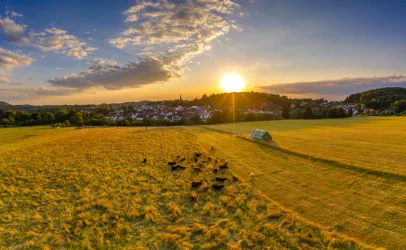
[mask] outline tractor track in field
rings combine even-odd
[[[296,152],[286,149],[281,148],[262,142],[254,141],[246,137],[241,134],[238,134],[227,131],[216,129],[211,128],[204,126],[197,126],[199,127],[208,130],[224,134],[227,134],[243,140],[263,146],[268,147],[276,151],[282,152],[287,154],[309,160],[328,164],[334,167],[346,169],[353,170],[358,172],[386,178],[394,179],[406,182],[406,176],[399,174],[382,171],[375,170],[359,167],[352,165],[342,163],[332,160],[317,157],[309,155]]]

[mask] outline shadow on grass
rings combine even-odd
[[[258,145],[260,149],[268,153],[271,153],[276,156],[281,157],[285,159],[288,158],[274,153],[275,151],[285,153],[285,154],[294,156],[313,161],[323,163],[330,165],[334,167],[352,170],[358,172],[381,177],[394,179],[402,181],[406,181],[406,176],[400,174],[383,171],[368,169],[338,162],[333,160],[326,159],[312,156],[296,152],[281,148],[278,145],[276,141],[267,142],[259,141],[255,141],[248,137],[241,134],[233,134],[232,132],[220,130],[203,126],[199,127],[216,132],[230,135],[235,137]]]

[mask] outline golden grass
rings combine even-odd
[[[19,249],[64,249],[69,248],[92,249],[297,249],[325,248],[330,249],[361,249],[369,247],[336,233],[322,230],[317,226],[287,211],[261,195],[248,183],[232,180],[231,172],[222,169],[218,174],[228,178],[222,191],[212,191],[214,160],[209,160],[207,151],[197,141],[193,134],[183,130],[151,130],[147,133],[138,129],[91,129],[74,131],[66,138],[5,151],[0,153],[0,247]],[[182,165],[187,166],[186,170],[172,172],[166,162],[186,157]],[[201,187],[191,190],[191,181],[205,180]],[[204,153],[196,163],[193,154],[196,150]],[[193,173],[193,167],[202,166],[203,172]],[[388,208],[389,213],[397,212],[392,208]],[[147,163],[142,163],[145,156]]]
[[[0,152],[17,149],[22,147],[31,146],[48,142],[55,140],[69,137],[73,131],[73,128],[68,128],[52,129],[48,126],[37,126],[33,127],[27,127],[5,128],[0,128]]]
[[[260,144],[228,134],[191,126],[188,130],[194,133],[200,143],[216,147],[216,154],[226,157],[231,164],[231,170],[244,179],[249,180],[248,171],[255,173],[255,186],[272,199],[300,214],[304,217],[330,228],[355,237],[365,242],[388,248],[401,249],[406,247],[406,184],[404,179],[389,175],[382,175],[360,171],[356,168],[346,168],[332,161],[325,161],[284,150],[280,150],[272,146]],[[282,139],[277,140],[278,145],[284,143]],[[328,127],[319,129],[327,131]],[[342,158],[336,157],[337,162]],[[378,154],[385,154],[384,150]],[[400,129],[395,127],[395,131]],[[376,135],[380,131],[375,131]],[[306,147],[305,143],[301,144]]]
[[[260,122],[252,122],[233,124],[225,124],[210,126],[207,127],[240,134],[248,138],[253,129],[263,129],[268,130],[273,137],[273,146],[296,153],[333,161],[355,167],[406,177],[406,168],[404,163],[406,162],[406,117],[357,117],[359,118],[312,120],[292,120]]]

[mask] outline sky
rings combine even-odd
[[[177,98],[192,99],[203,95],[222,92],[220,85],[223,76],[231,72],[241,75],[245,79],[246,91],[262,91],[295,97],[341,100],[350,94],[374,88],[393,86],[406,87],[406,5],[406,1],[348,0],[335,1],[323,0],[302,1],[298,0],[106,0],[91,1],[73,0],[65,1],[43,0],[0,0],[0,100],[15,104],[47,105],[52,104],[89,104],[112,103],[146,100],[169,100]]]

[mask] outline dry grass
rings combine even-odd
[[[95,129],[75,131],[65,138],[32,146],[22,145],[16,151],[9,150],[0,153],[0,247],[19,249],[62,249],[69,248],[92,249],[298,249],[326,248],[331,249],[362,249],[366,246],[338,234],[322,230],[317,226],[296,216],[259,194],[250,184],[232,180],[231,172],[222,169],[217,175],[228,178],[222,191],[214,191],[211,186],[214,182],[214,160],[209,160],[207,151],[197,141],[194,135],[183,130],[152,130],[147,133],[137,129]],[[186,170],[171,171],[166,162],[182,158],[187,158],[181,165],[186,166]],[[192,190],[190,182],[204,180],[203,185]],[[196,150],[204,153],[196,163],[193,154]],[[193,167],[202,167],[202,172],[193,173]],[[388,207],[388,213],[397,213],[396,209]],[[145,156],[147,163],[142,163]]]
[[[224,124],[207,127],[232,132],[248,137],[254,129],[264,129],[269,131],[273,137],[274,141],[273,146],[292,152],[328,160],[335,161],[339,163],[369,170],[398,175],[406,178],[406,168],[404,164],[406,161],[406,117],[362,117],[358,118],[323,120],[292,120],[261,122],[253,122],[233,124]]]
[[[406,179],[392,174],[381,174],[375,165],[367,171],[360,171],[369,166],[363,163],[363,157],[356,158],[358,154],[371,149],[360,147],[364,144],[375,147],[392,142],[396,144],[400,141],[389,138],[380,144],[374,145],[369,137],[364,142],[362,138],[366,134],[372,134],[377,138],[385,138],[385,134],[391,131],[399,131],[399,137],[403,138],[404,131],[399,118],[371,119],[365,121],[349,120],[348,127],[339,124],[341,120],[334,125],[331,121],[320,121],[325,125],[311,125],[314,121],[303,121],[303,128],[299,129],[299,124],[289,125],[292,121],[277,121],[265,123],[274,126],[280,130],[270,130],[274,137],[278,146],[286,144],[284,138],[294,131],[298,134],[303,133],[299,138],[314,136],[311,142],[304,140],[295,149],[310,152],[313,144],[319,141],[320,145],[313,150],[318,154],[317,150],[324,146],[329,149],[324,151],[336,156],[335,160],[324,160],[304,153],[302,154],[257,143],[234,136],[228,133],[221,133],[203,128],[192,127],[187,129],[195,134],[200,143],[216,147],[216,153],[228,159],[231,164],[231,170],[244,179],[249,180],[248,170],[256,174],[255,186],[272,199],[300,214],[305,218],[359,239],[365,242],[392,249],[402,249],[406,247]],[[345,138],[352,133],[354,138],[344,146],[358,145],[352,156],[359,166],[345,166],[339,162],[351,159],[351,155],[342,153],[342,147],[333,147],[337,144],[345,143],[340,134]],[[381,156],[385,162],[386,154],[394,154],[393,147],[376,148],[372,158],[377,159]],[[403,151],[398,157],[392,155],[392,161],[399,164],[391,166],[399,173],[406,167],[398,160],[405,156]],[[235,130],[256,126],[260,127],[261,122],[235,124]],[[391,130],[383,130],[377,129],[385,127],[383,121],[387,126],[392,125]],[[217,125],[209,128],[223,128],[230,125]],[[321,137],[320,134],[330,134],[330,137]],[[356,140],[355,131],[360,131]],[[337,136],[336,130],[342,131]],[[327,153],[323,157],[330,157]],[[329,143],[324,144],[327,139]]]

